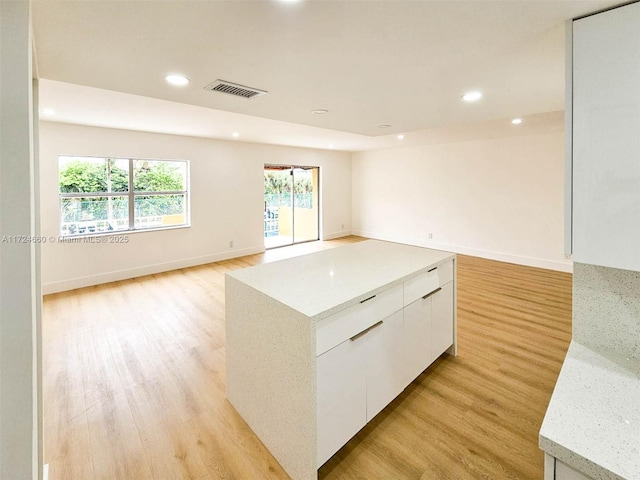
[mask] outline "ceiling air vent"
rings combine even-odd
[[[205,90],[220,92],[248,99],[267,94],[269,92],[254,88],[218,79],[212,83],[204,87]]]

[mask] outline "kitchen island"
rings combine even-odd
[[[381,241],[371,240],[228,273],[225,279],[227,398],[286,471],[294,480],[317,478],[317,470],[325,462],[404,389],[442,353],[456,354],[456,298],[455,257],[452,253]]]

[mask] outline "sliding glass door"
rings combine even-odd
[[[264,165],[264,235],[266,249],[319,239],[319,168],[306,166],[276,165]]]

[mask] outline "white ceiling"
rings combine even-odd
[[[556,112],[564,108],[564,21],[619,3],[611,0],[575,0],[319,1],[79,1],[36,0],[33,4],[34,37],[41,88],[41,106],[55,109],[52,120],[228,139],[232,131],[239,131],[243,140],[353,150],[395,146],[397,132],[424,139],[437,129],[473,124],[507,124],[511,117],[526,117],[547,124],[546,112]],[[203,90],[204,86],[219,78],[269,91],[267,95],[249,100]],[[165,73],[181,72],[192,80],[186,88],[170,87],[164,80]],[[485,97],[474,105],[459,100],[463,92],[473,89],[481,90]],[[312,115],[312,109],[329,109],[327,115]],[[392,124],[391,129],[379,129],[379,124]]]

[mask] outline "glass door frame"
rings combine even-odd
[[[275,245],[267,247],[265,243],[265,249],[270,249],[316,241],[320,241],[320,220],[321,212],[320,173],[320,166],[304,165],[265,163],[263,167],[263,174],[270,170],[289,171],[292,177],[291,182],[291,242],[279,245]],[[295,228],[296,224],[295,215],[295,169],[310,170],[317,170],[316,182],[312,182],[312,199],[315,192],[316,196],[317,208],[315,222],[316,238],[301,240],[296,242]],[[266,199],[265,201],[265,215],[267,212]]]

